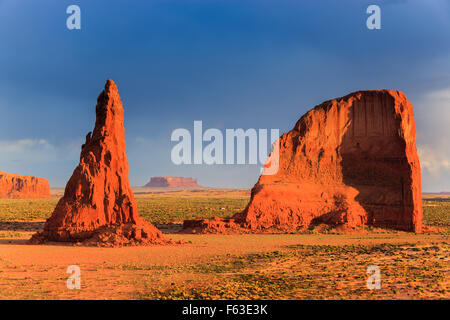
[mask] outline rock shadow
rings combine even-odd
[[[366,224],[370,226],[409,231],[414,231],[413,216],[414,207],[412,186],[412,170],[407,157],[405,139],[401,137],[400,123],[401,119],[395,113],[394,105],[395,100],[387,91],[379,92],[367,92],[360,100],[355,100],[347,115],[348,122],[339,148],[339,152],[342,158],[341,163],[343,182],[348,186],[355,188],[358,192],[355,199],[366,212]]]

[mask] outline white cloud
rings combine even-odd
[[[19,163],[31,165],[37,162],[47,162],[51,160],[51,158],[55,156],[56,148],[46,140],[42,139],[22,139],[18,140],[0,141],[0,168],[4,167],[8,168],[12,167],[14,163]]]
[[[68,158],[76,156],[79,152],[80,143],[68,143],[56,146],[44,139],[36,139],[26,138],[28,139],[10,140],[0,140],[0,168],[3,166],[10,167],[14,163],[21,163],[31,165],[34,163],[39,163],[54,162],[60,160],[64,160]],[[77,148],[73,147],[78,144]]]
[[[434,176],[438,176],[445,172],[450,173],[450,160],[449,162],[450,157],[449,152],[444,150],[434,150],[429,146],[418,145],[418,151],[420,160],[421,168],[426,170]]]
[[[20,140],[0,141],[0,152],[3,156],[7,153],[19,153],[27,151],[31,149],[40,149],[44,150],[55,149],[47,140],[43,139],[22,139]]]
[[[66,142],[56,145],[51,143],[45,139],[25,138],[27,139],[9,140],[0,140],[0,170],[6,172],[17,173],[23,175],[31,175],[48,178],[52,187],[59,187],[64,186],[68,178],[77,164],[79,157],[81,141]]]
[[[441,191],[450,189],[450,88],[430,92],[422,96],[414,105],[417,131],[417,138],[418,150],[422,172],[422,183],[424,191]]]

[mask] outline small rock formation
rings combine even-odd
[[[308,112],[299,120],[291,131],[282,135],[279,140],[279,171],[274,175],[262,175],[252,190],[250,202],[245,210],[224,221],[217,219],[190,220],[184,222],[184,230],[188,232],[220,232],[238,227],[254,231],[274,229],[293,231],[322,226],[331,227],[344,231],[349,231],[359,226],[375,226],[417,232],[422,232],[421,176],[419,160],[416,148],[416,132],[412,105],[401,91],[373,90],[352,93],[347,96],[324,102]]]
[[[0,198],[7,199],[25,199],[46,198],[50,198],[50,188],[48,180],[32,176],[22,176],[15,174],[7,173],[0,171]]]
[[[201,187],[198,183],[196,179],[191,178],[179,177],[173,177],[161,176],[159,177],[152,177],[150,181],[145,185],[145,187],[152,188],[199,188]]]
[[[150,244],[158,244],[167,242],[160,231],[151,224],[138,216],[137,206],[128,180],[129,168],[126,153],[126,146],[124,130],[124,109],[116,85],[112,80],[107,80],[104,90],[97,99],[95,127],[93,133],[89,132],[86,137],[86,142],[82,146],[80,162],[66,186],[63,198],[59,201],[51,217],[46,221],[43,232],[35,234],[31,239],[31,243],[40,243],[45,241],[82,242],[86,244],[95,244],[104,246]]]

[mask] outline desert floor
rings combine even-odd
[[[420,234],[372,229],[362,235],[319,234],[313,230],[304,234],[206,235],[191,235],[174,233],[183,219],[214,215],[225,216],[244,207],[249,197],[246,190],[149,191],[135,190],[141,215],[162,228],[170,239],[189,241],[183,245],[111,248],[81,247],[60,244],[38,245],[27,245],[26,240],[37,230],[41,229],[45,220],[51,213],[60,193],[56,190],[52,199],[42,200],[0,200],[0,299],[351,299],[450,299],[450,243],[448,238],[450,207],[449,198],[434,196],[424,200],[426,223],[440,228],[439,232]],[[66,283],[69,275],[65,272],[71,264],[81,268],[81,289],[68,290]],[[381,273],[381,289],[367,289],[366,282],[369,276],[366,269],[371,265],[379,266]]]

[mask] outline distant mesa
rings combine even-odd
[[[82,146],[81,151],[80,162],[66,186],[64,195],[60,200],[50,218],[46,221],[43,231],[35,234],[31,239],[31,243],[40,243],[48,241],[75,242],[82,244],[104,246],[139,245],[170,243],[158,229],[138,215],[137,205],[132,191],[129,184],[129,166],[126,154],[126,147],[124,127],[124,111],[117,87],[112,80],[108,80],[97,100],[96,111],[96,121],[94,130],[86,135],[86,142]]]
[[[293,129],[279,138],[279,169],[276,175],[262,175],[252,190],[250,202],[245,210],[227,219],[208,219],[188,220],[184,222],[184,232],[225,232],[234,228],[253,231],[276,229],[287,231],[293,231],[326,227],[349,232],[364,226],[370,226],[417,232],[422,232],[422,210],[420,165],[416,147],[416,130],[413,115],[413,106],[402,92],[390,90],[372,90],[355,92],[343,97],[327,101],[315,107],[299,119]]]
[[[143,187],[152,188],[201,188],[196,179],[189,177],[175,177],[159,176],[157,177],[152,177],[148,183]]]
[[[5,199],[25,199],[46,198],[50,198],[50,188],[48,180],[32,176],[22,176],[15,174],[7,173],[0,171],[0,198]]]
[[[450,191],[442,191],[440,192],[421,192],[425,195],[450,195]]]

